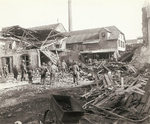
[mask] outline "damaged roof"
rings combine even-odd
[[[103,27],[99,28],[91,29],[82,30],[74,31],[63,33],[64,34],[68,36],[68,40],[67,38],[66,43],[81,43],[86,42],[90,40],[94,40],[99,39],[100,41],[99,36],[99,32],[103,29],[104,29],[108,32],[110,33],[109,40],[119,39],[118,38],[120,33],[124,35],[119,29],[114,26],[110,26],[108,27]]]
[[[20,39],[22,39],[28,41],[44,41],[47,37],[47,40],[53,40],[57,38],[55,37],[60,38],[62,38],[66,36],[60,32],[55,30],[54,27],[58,27],[56,26],[60,24],[56,24],[54,25],[36,27],[28,29],[23,28],[19,26],[18,25],[4,28],[2,28],[2,36],[7,37],[14,37]],[[49,34],[49,38],[48,36]]]
[[[66,30],[62,24],[61,23],[57,23],[55,24],[46,25],[42,26],[39,26],[28,28],[30,30],[34,30],[32,31],[38,30],[36,31],[43,30],[47,30],[54,29],[54,30],[62,32],[66,32]],[[62,30],[60,30],[62,31],[58,30],[58,26],[60,29],[60,26]]]

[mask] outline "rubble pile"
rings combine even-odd
[[[133,66],[139,69],[142,69],[145,65],[145,64],[149,63],[150,64],[149,54],[150,52],[150,47],[148,46],[142,46],[136,49],[132,58],[132,61],[130,63],[133,65],[135,65]]]
[[[91,87],[91,89],[87,92],[81,95],[81,98],[86,100],[86,103],[82,106],[85,110],[89,111],[89,110],[96,114],[100,113],[102,111],[106,114],[120,118],[131,121],[136,122],[135,120],[141,119],[140,116],[133,116],[136,115],[141,115],[150,113],[149,111],[150,105],[150,94],[149,92],[150,82],[149,78],[150,74],[150,67],[149,69],[147,65],[144,69],[139,71],[130,64],[129,63],[117,62],[102,62],[98,64],[100,65],[94,66],[92,67],[94,71],[95,75],[97,75],[97,85]],[[143,119],[139,121],[143,121],[149,117],[150,116],[148,116]]]

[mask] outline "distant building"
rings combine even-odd
[[[139,38],[135,39],[126,40],[126,50],[129,51],[133,49],[138,47],[139,46],[143,44],[143,37],[137,37]]]
[[[66,40],[66,48],[70,50],[74,51],[80,55],[83,59],[87,56],[89,57],[87,58],[98,59],[103,59],[110,58],[113,54],[116,58],[119,57],[119,53],[122,51],[125,51],[125,42],[126,42],[124,33],[122,33],[119,29],[114,26],[108,26],[110,27],[105,27],[92,29],[82,30],[67,32],[65,33],[63,33],[69,37]],[[75,59],[75,57],[70,55],[70,58]]]
[[[143,37],[137,37],[139,38],[135,39],[126,40],[126,45],[132,45],[139,44],[143,44]]]

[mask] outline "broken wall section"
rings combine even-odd
[[[149,14],[150,12],[148,8],[150,7],[149,3],[148,5],[147,3],[142,9],[142,25],[143,41],[144,45],[135,50],[131,63],[134,66],[138,69],[140,70],[141,69],[147,64],[150,64],[150,32],[149,34],[150,28],[150,21]]]
[[[150,64],[150,46],[147,47],[143,46],[135,50],[134,55],[132,59],[131,64],[139,70],[143,68],[145,65],[146,64]]]

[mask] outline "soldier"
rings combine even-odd
[[[55,79],[56,73],[58,70],[57,66],[55,66],[52,62],[50,73],[50,84],[53,82],[51,81],[55,82]]]
[[[21,75],[21,81],[24,80],[25,80],[26,67],[25,62],[23,59],[21,65],[20,63]]]
[[[29,63],[29,65],[27,67],[27,73],[28,75],[29,83],[32,83],[33,73],[33,69],[31,65],[31,63]]]
[[[14,65],[12,69],[14,76],[14,77],[17,81],[18,74],[18,71],[16,67],[16,65]]]
[[[47,69],[46,65],[43,61],[41,68],[40,67],[41,77],[41,84],[43,84],[44,86],[45,82],[46,75]]]
[[[7,77],[8,71],[8,65],[6,63],[3,68],[3,72],[5,79]]]
[[[73,74],[73,82],[78,84],[79,76],[79,70],[80,70],[78,65],[76,61],[75,60],[73,67],[72,66]]]
[[[62,66],[61,64],[62,68],[61,66],[62,74],[63,79],[64,77],[64,75],[67,69],[67,65],[64,59],[62,62]]]
[[[57,64],[59,72],[61,72],[61,62],[62,61],[58,60]]]

